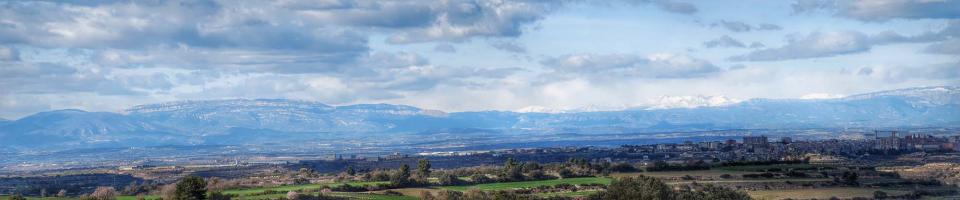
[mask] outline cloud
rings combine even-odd
[[[865,68],[861,68],[857,73],[857,75],[869,75],[873,74],[873,68],[867,67],[863,67]]]
[[[20,59],[19,51],[17,49],[13,48],[0,46],[0,61],[19,61]]]
[[[386,40],[390,43],[412,43],[434,41],[463,41],[475,37],[516,37],[522,33],[525,26],[542,19],[549,13],[562,5],[564,1],[444,1],[440,2],[426,1],[417,1],[431,6],[431,16],[435,16],[425,26],[413,29],[404,30],[393,35]]]
[[[765,23],[759,24],[755,26],[742,22],[736,21],[732,21],[720,20],[722,21],[711,24],[710,26],[715,27],[721,27],[733,32],[747,32],[756,30],[757,31],[773,31],[783,29],[779,26],[774,24]]]
[[[874,78],[880,80],[890,83],[898,83],[921,80],[922,81],[940,80],[957,82],[956,81],[960,75],[960,61],[953,61],[951,62],[947,62],[931,64],[910,66],[886,66],[866,67],[862,68],[856,75]]]
[[[93,70],[82,70],[61,64],[51,63],[39,63],[9,62],[0,67],[0,89],[0,96],[14,94],[35,94],[58,93],[81,92],[91,92],[106,95],[128,95],[141,94],[121,83],[116,82],[108,77],[105,73]]]
[[[844,31],[842,32],[815,32],[805,36],[788,40],[786,45],[776,48],[763,49],[751,52],[745,55],[731,57],[731,60],[740,61],[760,61],[783,60],[824,57],[868,51],[871,46],[868,36],[859,32],[851,31]]]
[[[806,13],[818,11],[825,11],[836,16],[871,22],[880,22],[898,18],[905,19],[956,19],[960,18],[960,1],[944,0],[841,0],[837,1],[831,0],[797,0],[792,6],[795,13]]]
[[[923,51],[927,53],[938,54],[956,55],[960,55],[960,38],[956,38],[940,42],[935,43],[926,47]]]
[[[455,47],[453,45],[444,43],[443,44],[439,44],[434,47],[434,51],[438,52],[449,53],[454,53],[457,51]]]
[[[928,33],[915,36],[904,36],[891,31],[887,31],[872,35],[868,35],[857,31],[831,31],[829,32],[813,32],[804,36],[800,36],[794,35],[787,38],[786,44],[780,47],[761,49],[742,55],[734,56],[729,59],[736,61],[766,61],[829,57],[840,55],[859,53],[869,51],[873,46],[897,43],[905,43],[928,42],[938,40],[944,31],[933,33]]]
[[[648,0],[652,3],[656,5],[662,9],[669,12],[684,14],[693,14],[698,12],[698,8],[692,4],[683,2],[679,2],[670,0]]]
[[[747,46],[743,44],[743,43],[726,35],[725,35],[718,38],[704,42],[703,45],[704,46],[708,48],[723,47],[735,47],[742,48]]]
[[[690,78],[706,76],[720,72],[722,70],[709,62],[704,60],[679,55],[667,54],[656,54],[645,57],[628,54],[572,54],[542,60],[541,64],[560,73],[576,75],[586,75],[601,78],[625,77],[632,78]]]
[[[499,41],[501,42],[494,42],[490,44],[493,47],[497,49],[509,52],[514,53],[522,54],[527,52],[526,48],[520,44],[515,42]]]

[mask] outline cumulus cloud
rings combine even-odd
[[[557,72],[578,75],[588,75],[600,77],[633,77],[656,78],[687,78],[707,76],[721,71],[721,69],[707,61],[680,55],[668,54],[656,54],[644,57],[630,54],[572,54],[542,60],[540,64],[553,69]]]
[[[13,48],[0,46],[0,61],[19,61],[20,59],[19,51],[18,50]]]
[[[864,67],[855,75],[869,77],[891,83],[898,83],[922,80],[922,81],[939,80],[943,80],[948,81],[953,80],[953,83],[956,83],[957,77],[960,77],[960,61],[955,61],[951,62],[947,62],[923,65],[893,66],[884,66]]]
[[[786,44],[780,47],[760,49],[743,55],[734,56],[729,59],[736,61],[761,61],[784,60],[826,57],[848,54],[859,53],[869,51],[873,46],[895,43],[922,42],[926,42],[938,40],[943,31],[936,33],[928,33],[915,36],[904,36],[891,31],[887,31],[872,35],[868,35],[857,31],[831,31],[829,32],[813,32],[804,36],[792,35],[787,38]]]
[[[940,42],[935,43],[928,46],[924,49],[924,52],[929,53],[937,54],[960,55],[960,38],[955,38],[957,39],[952,39]]]
[[[960,18],[960,2],[948,0],[842,0],[838,1],[832,0],[797,0],[792,6],[795,13],[803,13],[820,11],[824,11],[842,17],[871,22],[885,21],[898,18],[909,19],[955,19]]]
[[[723,47],[735,47],[742,48],[747,46],[743,44],[743,43],[726,35],[725,35],[718,38],[704,42],[703,45],[704,46],[708,48]]]
[[[787,44],[781,47],[765,49],[754,51],[745,55],[735,56],[730,59],[740,61],[742,60],[757,61],[782,60],[824,57],[861,52],[869,50],[871,46],[869,39],[865,34],[853,31],[845,31],[843,32],[815,32],[805,36],[788,40]]]
[[[515,42],[501,41],[499,42],[494,42],[490,44],[493,47],[497,49],[513,53],[518,53],[522,54],[527,52],[526,48],[520,44]]]
[[[721,27],[733,32],[738,32],[761,31],[769,31],[780,30],[783,28],[777,25],[767,23],[763,23],[756,25],[751,25],[744,22],[736,21],[730,21],[722,20],[712,24],[709,26],[716,27]]]
[[[431,6],[430,11],[432,18],[427,18],[428,22],[420,28],[404,30],[390,37],[387,41],[391,43],[411,43],[433,41],[462,41],[474,37],[517,37],[523,32],[523,27],[536,21],[543,19],[545,15],[562,5],[563,1],[547,1],[543,2],[529,1],[444,1],[440,2],[426,1],[417,1]]]
[[[684,14],[693,14],[698,12],[698,8],[694,5],[689,3],[673,1],[671,0],[648,0],[648,1],[669,12]]]
[[[434,51],[439,52],[450,53],[454,53],[456,52],[456,48],[453,45],[444,43],[443,44],[439,44],[434,47]]]

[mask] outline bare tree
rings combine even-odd
[[[89,196],[92,198],[98,200],[115,200],[118,193],[113,187],[99,187]]]

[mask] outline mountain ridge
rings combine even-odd
[[[960,88],[951,86],[938,86],[882,91],[833,99],[753,99],[717,106],[652,109],[629,109],[613,111],[545,113],[535,112],[487,111],[447,112],[393,104],[364,104],[332,106],[320,102],[278,99],[246,99],[170,102],[135,106],[118,113],[108,112],[90,112],[74,109],[68,109],[42,112],[15,120],[0,123],[0,144],[23,148],[68,148],[104,145],[134,146],[196,144],[223,144],[227,141],[239,142],[263,142],[272,134],[296,141],[316,140],[319,133],[335,133],[341,137],[352,138],[377,133],[422,133],[455,132],[462,130],[489,130],[490,134],[509,134],[513,132],[545,132],[562,131],[589,134],[599,129],[624,133],[639,133],[661,131],[695,131],[728,129],[775,128],[939,126],[956,126],[960,121]],[[228,139],[241,136],[250,140]]]

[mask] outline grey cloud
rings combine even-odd
[[[923,51],[927,53],[938,54],[956,55],[960,55],[960,38],[955,38],[957,39],[952,39],[932,44],[926,47]]]
[[[882,69],[875,69],[871,70],[870,76],[881,78],[889,82],[894,82],[894,83],[917,79],[922,80],[958,80],[960,77],[960,61],[952,62],[918,66],[911,66],[889,67]]]
[[[515,37],[520,35],[524,26],[540,20],[564,3],[563,1],[451,1],[431,2],[436,5],[431,6],[433,16],[438,16],[430,21],[426,27],[406,30],[393,35],[387,41],[391,43],[411,43],[433,41],[463,41],[473,37]]]
[[[138,92],[131,90],[124,85],[107,78],[106,74],[98,72],[86,70],[79,70],[69,66],[52,63],[37,63],[9,62],[0,67],[0,89],[0,94],[38,94],[72,92],[90,92],[107,95],[128,95],[139,94]]]
[[[733,32],[747,32],[756,30],[757,31],[766,31],[781,30],[782,28],[777,25],[767,23],[763,23],[755,26],[744,22],[720,20],[720,21],[709,25],[715,27],[719,26]]]
[[[747,24],[742,22],[730,21],[722,21],[717,24],[731,31],[736,32],[745,32],[750,31],[753,27]]]
[[[375,52],[368,57],[362,60],[359,65],[365,66],[369,68],[400,68],[404,67],[425,65],[430,64],[428,60],[420,55],[412,53],[402,52],[395,53]]]
[[[648,57],[643,57],[635,55],[621,54],[607,54],[603,55],[593,54],[574,54],[545,59],[541,61],[542,65],[553,69],[557,72],[581,75],[590,75],[598,77],[634,77],[657,78],[685,78],[702,77],[723,71],[708,61],[685,56],[666,54],[653,55]]]
[[[863,67],[865,68],[861,68],[857,73],[857,75],[871,75],[873,73],[873,69],[869,67]]]
[[[758,42],[754,42],[752,43],[751,43],[749,47],[752,48],[762,48],[766,46],[762,43]]]
[[[782,30],[782,27],[779,26],[774,24],[762,23],[764,24],[759,24],[757,27],[758,30]]]
[[[825,11],[840,17],[849,18],[864,21],[885,21],[898,18],[909,19],[956,19],[960,18],[960,1],[944,0],[943,1],[937,0],[797,0],[792,6],[795,13],[806,13],[820,11]]]
[[[154,73],[149,75],[136,75],[124,76],[117,78],[117,82],[124,85],[127,88],[139,89],[150,90],[168,90],[174,86],[174,84],[171,80],[169,76],[163,73]]]
[[[457,51],[455,47],[453,45],[449,44],[439,44],[434,47],[434,51],[439,52],[450,53],[454,53]]]
[[[776,48],[763,49],[751,52],[745,55],[731,57],[731,60],[740,61],[759,61],[782,60],[824,57],[861,52],[869,50],[872,44],[870,44],[869,37],[862,33],[851,31],[845,31],[843,32],[815,32],[805,36],[788,40],[786,45]]]
[[[723,47],[737,47],[742,48],[747,46],[743,44],[743,43],[726,35],[725,35],[718,38],[704,42],[703,45],[704,46],[708,48]]]
[[[910,43],[935,41],[937,37],[930,36],[941,34],[943,31],[936,33],[930,33],[913,36],[904,36],[891,31],[887,31],[872,35],[868,35],[855,31],[836,31],[832,32],[813,32],[804,36],[792,36],[788,37],[786,45],[774,48],[759,49],[744,55],[733,56],[729,59],[736,61],[761,61],[784,60],[826,57],[864,52],[869,51],[873,46],[897,43]]]
[[[494,42],[490,44],[493,47],[497,49],[514,53],[518,53],[522,54],[527,52],[526,48],[520,44],[513,42],[499,41],[501,42]]]
[[[19,51],[17,49],[13,48],[0,46],[0,61],[19,61],[20,59]]]
[[[670,0],[651,0],[651,2],[661,8],[669,12],[684,14],[693,14],[698,12],[698,8],[692,4],[683,2],[679,2]]]

